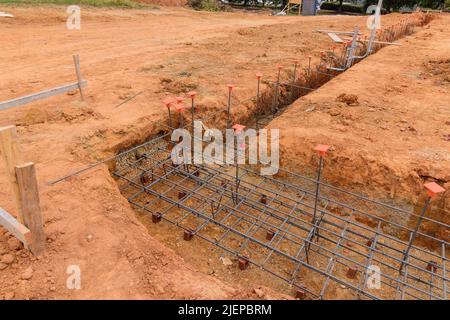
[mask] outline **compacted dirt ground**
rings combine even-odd
[[[266,280],[239,281],[239,277],[217,276],[228,272],[226,267],[216,273],[193,259],[184,260],[178,253],[182,251],[174,242],[168,247],[157,240],[169,241],[171,237],[151,233],[137,218],[104,165],[54,185],[47,182],[132,146],[165,129],[167,115],[161,99],[197,90],[199,111],[205,114],[225,108],[228,83],[235,83],[234,102],[255,94],[255,72],[259,71],[273,79],[278,64],[290,65],[293,58],[299,58],[304,67],[310,54],[316,62],[320,51],[328,49],[331,43],[327,37],[313,32],[315,28],[348,30],[365,25],[366,17],[327,16],[321,17],[273,17],[259,14],[198,12],[177,8],[164,8],[148,10],[131,10],[82,8],[81,30],[67,30],[65,7],[0,8],[14,14],[16,18],[0,20],[0,36],[2,43],[0,54],[0,101],[76,81],[71,55],[80,54],[82,75],[88,82],[83,103],[76,92],[0,112],[0,126],[17,124],[23,158],[36,164],[48,249],[40,258],[33,257],[0,228],[0,256],[14,257],[12,262],[0,263],[0,297],[39,299],[66,298],[289,298],[264,286]],[[336,137],[345,135],[345,129],[355,137],[354,146],[379,140],[388,145],[388,133],[395,138],[388,147],[376,143],[366,150],[379,160],[379,150],[400,150],[397,154],[404,157],[411,148],[418,156],[441,157],[441,166],[448,165],[448,142],[444,135],[449,134],[448,111],[443,107],[448,98],[448,61],[440,62],[448,50],[448,17],[443,17],[403,42],[403,47],[384,49],[311,95],[297,102],[271,124],[295,131],[299,136],[295,143],[308,139],[302,146],[294,145],[291,138],[283,140],[284,150],[311,157],[307,150],[319,140],[336,145],[336,152],[347,152],[351,162],[353,149],[341,150]],[[320,107],[320,103],[334,104],[336,96],[343,92],[358,94],[359,106],[336,105],[340,115],[332,116]],[[0,166],[0,205],[12,214],[15,210],[4,169]],[[82,272],[82,287],[79,291],[66,289],[67,269],[68,265],[79,265]],[[318,119],[303,120],[305,102],[317,106],[309,115]],[[246,106],[232,110],[236,118],[245,118],[249,111]],[[348,112],[353,124],[333,123]],[[449,181],[442,167],[433,177]],[[217,113],[215,122],[224,122],[225,113]],[[217,270],[220,262],[218,254],[211,263]],[[385,16],[385,23],[394,22],[398,16]],[[426,96],[419,96],[419,86],[425,86]],[[414,110],[411,115],[402,101],[408,102]],[[407,58],[415,69],[400,64]],[[374,83],[380,92],[371,91],[369,83]],[[302,129],[320,122],[321,127]],[[396,161],[389,154],[383,161]],[[426,138],[423,145],[416,137]],[[364,135],[356,131],[365,128]]]

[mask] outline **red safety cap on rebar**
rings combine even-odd
[[[294,65],[298,65],[300,61],[298,60],[300,59],[293,59],[293,61]]]
[[[189,97],[193,99],[197,94],[197,92],[195,91],[189,91],[187,94]]]
[[[261,74],[263,73],[257,72],[256,74],[256,78],[259,79],[261,79],[263,75]]]
[[[230,92],[235,86],[232,84],[227,84],[227,86]]]
[[[329,150],[331,146],[327,145],[320,144],[318,145],[313,149],[319,154],[319,155],[323,157],[323,156],[327,156],[326,155]]]
[[[181,97],[180,96],[176,97],[177,104],[178,103],[180,103],[184,101],[184,97]]]
[[[239,133],[243,131],[243,130],[246,126],[240,124],[236,124],[231,127],[235,130],[235,133]]]
[[[176,111],[179,112],[183,112],[185,108],[186,109],[188,108],[185,104],[181,103],[178,103],[176,106]]]
[[[162,101],[166,107],[170,107],[170,106],[173,102],[173,100],[168,98],[166,99],[165,99]]]
[[[280,70],[283,69],[283,65],[279,65],[276,67]]]
[[[427,190],[428,194],[430,197],[434,197],[438,195],[440,193],[442,193],[446,191],[445,189],[436,183],[434,182],[427,182],[429,183],[425,183],[424,186]]]

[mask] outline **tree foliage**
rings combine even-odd
[[[383,7],[389,11],[394,11],[399,9],[404,6],[410,7],[411,8],[417,5],[420,7],[434,9],[438,9],[443,8],[445,0],[383,0]],[[365,5],[366,9],[369,5],[377,4],[379,0],[367,0]]]

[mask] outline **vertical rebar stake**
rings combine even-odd
[[[408,245],[404,253],[403,258],[401,264],[399,268],[399,272],[401,275],[404,266],[409,256],[409,252],[416,237],[421,224],[425,214],[431,202],[432,198],[434,198],[440,193],[446,190],[434,182],[430,182],[423,185],[427,189],[428,195],[427,199],[419,217],[417,223],[409,241]]]
[[[191,127],[192,136],[194,136],[194,118],[195,106],[194,101],[195,97],[197,94],[198,93],[194,91],[190,91],[189,93],[188,91],[188,95],[191,99],[191,123],[192,129]]]
[[[183,112],[185,107],[184,104],[180,103],[177,103],[176,109],[179,115],[179,127],[182,128],[184,127],[184,121]]]
[[[312,239],[311,240],[316,236],[317,236],[317,242],[319,239],[319,233],[316,227],[317,219],[317,211],[319,195],[320,187],[320,183],[321,175],[323,167],[323,159],[326,155],[330,147],[330,146],[326,145],[322,145],[320,144],[315,147],[315,151],[318,153],[319,157],[319,166],[317,174],[316,186],[315,195],[314,207],[313,218],[312,222],[314,230],[313,231]]]
[[[297,67],[299,63],[299,61],[298,59],[294,59],[293,61],[294,65],[293,75],[292,82],[292,86],[291,103],[295,98],[296,94],[296,90],[295,86],[297,79]]]
[[[238,156],[238,152],[236,152],[235,165],[235,191],[236,189],[235,198],[235,204],[238,204],[239,200],[238,197],[239,179],[239,171]],[[237,145],[237,146],[239,150],[239,145]]]
[[[184,126],[184,121],[183,114],[182,114],[185,108],[185,105],[183,104],[184,98],[182,97],[176,97],[177,105],[176,104],[176,109],[179,114],[179,119],[180,127],[183,128]]]
[[[195,97],[197,94],[197,92],[193,91],[191,91],[187,93],[188,95],[191,99],[191,136],[192,134],[191,141],[191,154],[193,160],[195,156],[194,151],[194,124],[195,106],[194,101]]]
[[[431,201],[431,197],[428,197],[422,210],[419,218],[418,219],[416,226],[411,236],[407,247],[405,251],[404,252],[403,258],[399,269],[399,273],[401,273],[404,265],[407,260],[412,244],[416,237],[416,235],[420,226],[424,216],[429,206]]]
[[[232,91],[234,87],[234,85],[230,84],[227,85],[228,89],[228,106],[227,110],[228,114],[227,123],[227,129],[230,128],[231,124],[231,97]]]
[[[325,58],[324,60],[325,55],[325,51],[321,50],[323,51],[320,51],[320,59],[318,67],[317,65],[317,69],[319,72],[322,67],[324,62],[326,62]]]
[[[234,124],[232,128],[234,129],[236,138],[236,144],[235,165],[235,193],[235,203],[236,205],[239,201],[238,197],[239,181],[239,168],[238,159],[240,152],[239,138],[239,137],[242,133],[245,127],[246,126],[238,124]]]
[[[346,41],[342,43],[342,51],[340,59],[340,64],[341,62],[340,68],[343,69],[345,65],[344,63],[346,58],[347,49],[348,45],[348,41]]]
[[[278,101],[279,90],[280,82],[281,71],[283,67],[282,65],[278,65],[278,69],[277,80],[275,89],[275,93],[272,105],[272,115],[274,118],[276,111],[276,105]]]
[[[308,56],[308,73],[307,71],[308,77],[308,85],[309,89],[312,89],[311,84],[312,79],[311,64],[312,56],[310,56],[312,55]]]
[[[260,96],[260,84],[262,76],[262,73],[256,73],[257,82],[257,86],[256,105],[256,113],[255,117],[256,125],[256,129],[258,132],[259,128],[259,122]]]
[[[168,111],[169,127],[173,129],[172,123],[172,119],[171,112],[170,108],[173,101],[169,99],[165,99],[164,101],[163,99],[163,102],[166,107]]]
[[[328,69],[330,73],[332,67],[334,67],[333,64],[334,60],[335,62],[335,56],[336,58],[335,52],[336,46],[334,45],[333,44],[330,48],[331,55],[332,59],[329,59],[329,67]],[[331,79],[331,74],[330,77]]]

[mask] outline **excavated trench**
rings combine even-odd
[[[410,276],[406,275],[406,290],[399,290],[400,277],[392,266],[400,262],[406,248],[408,228],[403,221],[416,218],[421,206],[396,208],[323,184],[320,196],[314,195],[317,185],[314,176],[304,177],[289,172],[281,178],[266,180],[253,172],[258,167],[242,166],[247,178],[240,178],[241,195],[233,193],[234,166],[176,166],[168,160],[173,144],[168,140],[170,132],[165,130],[152,137],[140,147],[117,158],[112,175],[117,181],[122,193],[132,205],[139,219],[147,228],[150,234],[181,255],[184,259],[202,272],[218,278],[225,282],[250,288],[267,287],[292,294],[298,298],[305,299],[399,298],[399,291],[413,298],[433,298],[441,298],[444,294],[439,289],[446,280],[444,275],[446,246],[427,235],[418,235],[420,245],[432,247],[436,252],[417,247],[413,248]],[[283,81],[266,83],[267,89],[261,93],[259,99],[253,98],[248,101],[254,111],[244,118],[234,115],[235,121],[255,128],[255,117],[258,113],[259,126],[263,127],[295,100],[320,87],[338,74],[323,67],[336,66],[339,62],[328,53],[319,66],[302,70],[299,74],[285,72]],[[385,269],[381,271],[387,283],[397,281],[397,285],[375,293],[361,288],[365,274],[360,271],[367,263],[368,258],[377,260]],[[322,244],[305,249],[295,239],[309,239],[314,225],[309,222],[317,205],[327,226],[323,230],[323,239],[313,233],[313,239]],[[427,277],[434,266],[430,261],[439,265],[438,278],[434,283],[421,283],[418,278]],[[227,114],[223,110],[218,122],[223,125]],[[351,274],[355,262],[359,267],[355,273],[361,272],[357,277]],[[395,217],[394,221],[388,221],[379,217]],[[299,216],[291,221],[292,211]],[[311,260],[304,265],[302,259]],[[422,24],[430,22],[427,17]],[[385,233],[390,228],[395,231]],[[185,116],[184,123],[190,120]],[[226,244],[221,242],[228,237]],[[311,168],[312,173],[318,168]]]

